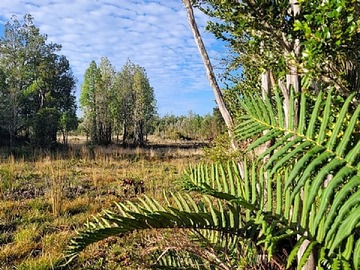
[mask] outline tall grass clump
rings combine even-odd
[[[58,217],[60,214],[62,209],[63,197],[63,191],[65,187],[66,181],[66,173],[68,169],[66,163],[62,160],[54,161],[51,160],[47,161],[49,165],[49,177],[50,199],[52,208],[52,212],[54,217]]]
[[[3,195],[5,191],[6,192],[10,191],[13,189],[15,177],[15,160],[13,155],[11,155],[6,162],[6,166],[4,168],[0,168],[0,191]]]

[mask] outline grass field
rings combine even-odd
[[[147,148],[125,149],[115,146],[90,148],[84,145],[82,138],[72,138],[69,142],[73,145],[69,150],[56,153],[37,151],[23,157],[2,156],[0,166],[0,269],[58,269],[63,259],[63,252],[70,238],[75,235],[75,230],[82,229],[84,223],[105,208],[112,209],[115,201],[133,200],[142,193],[161,200],[163,190],[174,191],[179,189],[178,180],[182,177],[182,173],[189,163],[199,162],[203,156],[202,143],[186,142],[161,142],[151,141]],[[139,234],[126,236],[125,241],[117,238],[109,239],[87,249],[69,269],[146,269],[147,251],[160,243],[163,236],[154,231],[152,237]]]

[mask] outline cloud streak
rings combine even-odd
[[[134,63],[144,67],[147,71],[151,84],[154,88],[160,114],[170,113],[185,114],[190,110],[202,114],[210,112],[215,105],[210,87],[206,78],[205,71],[187,22],[187,18],[185,8],[180,0],[155,1],[151,0],[136,0],[130,1],[120,0],[40,0],[34,1],[26,0],[1,0],[0,5],[0,18],[3,23],[15,13],[19,19],[26,13],[30,13],[41,32],[48,34],[48,40],[62,45],[62,52],[70,61],[74,74],[78,80],[77,96],[79,96],[79,89],[82,82],[84,73],[91,60],[99,62],[101,57],[106,56],[119,71],[128,58]],[[204,32],[207,19],[204,14],[198,13],[197,19],[199,26],[203,33],[204,40],[212,58],[219,58],[218,53],[223,47],[212,35]]]

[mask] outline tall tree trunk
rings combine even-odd
[[[212,88],[215,98],[217,104],[228,129],[232,129],[234,124],[233,120],[229,112],[226,107],[223,97],[222,93],[216,79],[211,62],[208,55],[202,39],[197,26],[194,15],[192,5],[190,0],[184,0],[184,2],[187,12],[189,24],[193,33],[195,40],[202,58],[204,63],[208,79]]]
[[[127,130],[127,124],[125,120],[123,123],[123,133],[122,144],[125,145],[127,144],[128,131]]]
[[[291,51],[285,52],[285,56],[289,62],[289,72],[286,76],[286,87],[283,85],[279,85],[283,93],[284,97],[284,108],[286,128],[288,125],[290,114],[290,94],[292,90],[296,94],[301,92],[300,79],[296,63],[296,59],[300,54],[300,43],[299,39],[295,39],[290,45],[285,36],[284,38],[285,43],[287,43],[289,48],[291,48]],[[292,15],[294,18],[298,16],[300,12],[300,8],[297,0],[290,0]],[[294,105],[294,116],[293,114],[294,119],[295,127],[298,125],[299,117],[299,103],[297,98]]]
[[[227,127],[230,138],[231,147],[235,150],[239,149],[236,144],[232,134],[232,130],[234,126],[234,122],[232,117],[230,113],[226,107],[222,92],[217,82],[210,59],[207,52],[199,31],[197,25],[194,15],[193,9],[192,7],[191,0],[183,0],[186,8],[188,19],[189,24],[193,34],[195,41],[197,45],[205,67],[207,76],[211,87],[213,91],[217,105]],[[239,172],[240,170],[241,177],[244,177],[244,166],[242,162],[238,162]]]
[[[269,70],[266,71],[261,74],[262,96],[262,98],[265,99],[266,97],[270,97],[271,91],[271,87],[272,87],[271,83],[271,79],[270,77],[271,71]]]

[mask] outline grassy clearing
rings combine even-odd
[[[22,158],[2,157],[0,165],[0,269],[57,269],[63,258],[62,252],[77,229],[81,229],[86,221],[104,208],[112,208],[114,201],[132,200],[142,193],[161,200],[162,190],[175,191],[179,189],[177,182],[190,162],[198,162],[202,156],[202,148],[193,148],[190,143],[180,145],[173,142],[166,144],[151,144],[145,149],[123,149],[115,146],[90,148],[79,143],[73,146],[72,150],[54,154],[38,151]],[[146,251],[156,245],[151,239],[159,239],[159,232],[154,232],[153,237],[140,234],[127,236],[125,242],[118,239],[109,239],[90,247],[70,269],[145,269],[147,255]]]

